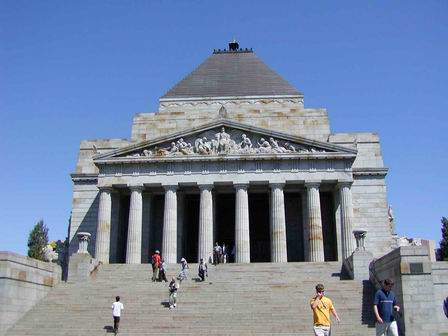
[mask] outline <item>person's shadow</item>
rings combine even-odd
[[[169,305],[169,301],[161,301],[160,305],[161,304],[164,308],[169,308],[170,304]]]
[[[102,328],[106,330],[106,333],[114,333],[114,327],[109,325],[107,325]]]

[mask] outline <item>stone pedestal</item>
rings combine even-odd
[[[350,279],[357,280],[369,280],[369,265],[373,259],[373,255],[369,251],[361,250],[356,250],[351,256],[344,261],[344,266],[348,274]]]

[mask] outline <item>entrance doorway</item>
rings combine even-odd
[[[250,258],[251,262],[270,262],[270,253],[271,249],[270,244],[270,214],[269,197],[268,193],[249,193],[249,215],[250,237]]]
[[[230,194],[224,193],[222,194],[215,194],[215,225],[214,240],[213,245],[216,241],[222,246],[223,242],[227,247],[228,261],[233,262],[233,257],[231,253],[235,243],[235,194],[233,193]]]
[[[184,213],[183,218],[182,241],[182,250],[179,258],[185,257],[187,261],[196,263],[198,259],[198,245],[199,223],[200,194],[186,194],[184,200]]]

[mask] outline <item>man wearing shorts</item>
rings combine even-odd
[[[331,325],[330,312],[340,323],[340,319],[334,307],[332,301],[328,297],[324,296],[324,292],[325,293],[323,284],[317,284],[315,288],[316,292],[315,296],[310,300],[310,306],[313,311],[313,317],[314,323],[313,328],[315,336],[329,336],[330,334]]]

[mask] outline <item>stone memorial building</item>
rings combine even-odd
[[[367,229],[366,249],[380,257],[391,250],[392,230],[389,222],[385,179],[388,170],[383,165],[378,134],[372,133],[331,133],[329,115],[324,108],[305,108],[303,94],[261,61],[251,49],[241,49],[234,41],[227,49],[215,51],[201,64],[160,98],[158,111],[154,113],[139,113],[134,116],[131,139],[86,140],[81,142],[76,171],[71,175],[74,186],[70,235],[70,255],[78,250],[77,232],[91,233],[90,254],[104,263],[148,263],[152,252],[158,248],[168,263],[176,263],[183,257],[192,262],[211,257],[214,242],[226,243],[236,263],[265,262],[306,262],[341,261],[350,256],[355,248],[353,229]]]

